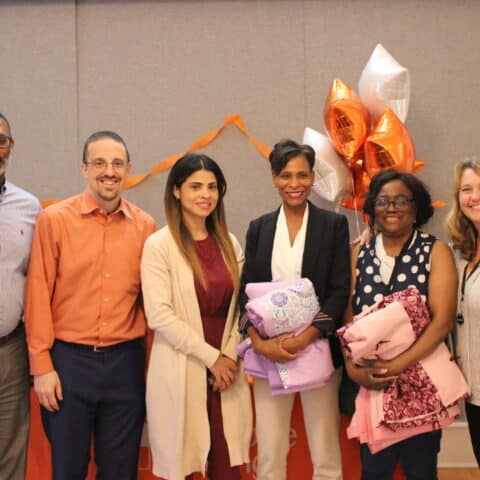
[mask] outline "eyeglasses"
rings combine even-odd
[[[8,148],[13,140],[13,139],[11,136],[0,134],[0,148]]]
[[[108,165],[111,165],[114,170],[116,171],[120,171],[124,170],[126,166],[126,162],[122,160],[113,160],[112,162],[108,162],[102,159],[97,159],[86,163],[91,166],[96,170],[98,171],[102,171],[106,170]]]
[[[414,203],[414,200],[402,195],[400,195],[391,200],[385,197],[378,197],[374,202],[375,208],[380,209],[387,209],[391,204],[395,208],[399,210],[407,210],[411,203]]]

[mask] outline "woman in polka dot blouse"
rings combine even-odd
[[[427,303],[431,316],[431,323],[410,348],[391,360],[370,362],[364,366],[356,365],[346,358],[346,369],[349,379],[344,379],[341,400],[344,413],[353,414],[354,400],[359,385],[369,389],[383,389],[404,370],[428,355],[442,342],[453,327],[456,301],[457,276],[453,257],[449,247],[431,235],[418,230],[433,216],[431,198],[424,184],[413,175],[386,169],[372,179],[363,210],[369,216],[371,232],[375,232],[370,241],[353,252],[354,279],[355,283],[352,299],[345,316],[346,322],[387,295],[413,286],[418,289]],[[371,454],[366,444],[361,444],[362,480],[391,480],[396,463],[400,462],[408,480],[435,480],[437,476],[437,458],[440,447],[441,429],[414,436],[391,446],[375,454]]]
[[[455,333],[455,343],[458,362],[468,382],[471,393],[465,404],[467,417],[473,448],[477,461],[480,467],[480,314],[480,245],[478,239],[480,224],[480,158],[471,157],[458,164],[455,169],[452,207],[447,218],[446,227],[454,248],[459,278],[457,317]]]

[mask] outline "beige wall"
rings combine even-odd
[[[269,145],[285,135],[301,140],[305,125],[323,131],[322,113],[324,100],[333,77],[339,76],[355,89],[361,72],[377,42],[383,44],[399,62],[409,68],[412,81],[411,105],[407,125],[416,143],[417,156],[428,164],[419,176],[429,184],[434,198],[449,201],[452,164],[466,155],[480,151],[477,112],[480,101],[479,71],[480,59],[480,3],[475,0],[418,0],[388,1],[372,0],[266,1],[0,1],[0,110],[10,118],[17,144],[8,178],[43,198],[63,197],[77,192],[83,185],[78,167],[82,143],[87,135],[98,129],[114,129],[124,136],[130,148],[136,173],[144,171],[163,158],[185,149],[200,135],[216,127],[230,113],[241,113],[251,133]],[[230,227],[243,240],[249,220],[279,204],[272,187],[266,162],[236,129],[228,128],[206,151],[222,165],[230,185],[227,204]],[[128,197],[153,214],[160,224],[164,223],[162,197],[166,174],[160,174],[127,193]],[[429,230],[440,235],[444,209],[437,212]],[[329,209],[333,207],[312,195],[314,202]],[[348,212],[352,233],[356,233],[352,214]]]

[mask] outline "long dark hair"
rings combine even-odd
[[[181,204],[174,195],[175,187],[179,188],[192,174],[200,170],[206,170],[212,172],[216,179],[219,196],[216,207],[206,220],[206,226],[209,233],[214,236],[224,256],[226,264],[232,278],[236,292],[239,286],[239,269],[233,245],[228,231],[223,200],[227,190],[225,178],[218,164],[211,158],[203,154],[189,153],[177,161],[171,169],[167,181],[164,197],[165,214],[170,231],[180,251],[187,262],[191,267],[195,276],[206,289],[206,280],[195,249],[193,237],[184,223]]]

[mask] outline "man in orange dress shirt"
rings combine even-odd
[[[34,378],[34,388],[40,402],[44,429],[51,445],[54,479],[59,480],[83,480],[87,474],[92,436],[99,479],[106,480],[136,479],[139,446],[145,413],[144,398],[145,391],[144,374],[145,354],[142,341],[146,330],[140,291],[140,260],[144,242],[155,229],[154,219],[121,196],[122,183],[131,168],[128,150],[122,138],[113,132],[96,132],[86,140],[83,153],[82,172],[88,185],[82,193],[51,206],[40,214],[35,231],[27,280],[25,299],[25,316],[31,373]]]

